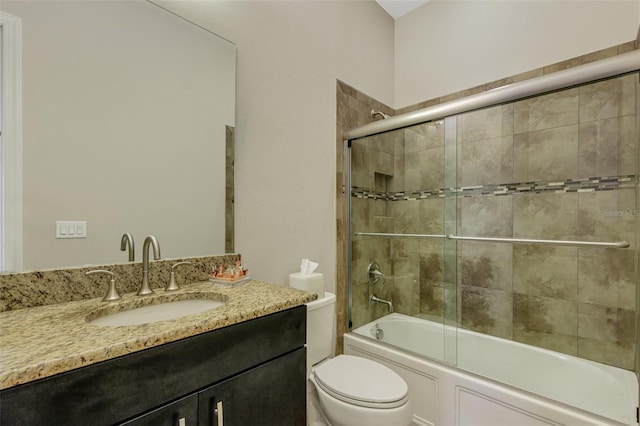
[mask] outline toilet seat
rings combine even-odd
[[[385,409],[400,407],[408,402],[408,387],[404,380],[396,373],[387,367],[378,363],[364,358],[347,355],[340,355],[315,368],[313,374],[315,381],[320,388],[333,397],[347,403],[362,407]]]

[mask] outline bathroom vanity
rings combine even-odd
[[[202,282],[187,286],[176,295],[191,293],[201,296],[214,290],[216,297],[225,301],[225,305],[211,311],[179,319],[138,326],[102,327],[87,323],[86,311],[103,307],[96,299],[2,313],[3,326],[13,323],[15,328],[40,326],[46,330],[26,332],[23,340],[33,339],[19,347],[17,335],[0,341],[0,353],[6,362],[0,375],[0,425],[110,425],[114,424],[139,425],[304,425],[306,421],[306,351],[305,347],[306,309],[304,303],[316,297],[312,294],[258,281],[252,281],[235,288],[225,288]],[[19,361],[20,352],[30,345],[37,346],[46,345],[46,336],[55,328],[61,336],[50,335],[51,347],[34,356],[25,351],[24,361]],[[67,340],[69,349],[60,346],[59,339]],[[91,348],[103,340],[101,351]],[[26,320],[29,324],[16,325]]]

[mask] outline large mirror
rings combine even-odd
[[[21,18],[22,28],[23,206],[23,271],[89,264],[127,262],[127,254],[120,251],[121,235],[127,231],[135,237],[136,261],[140,260],[144,237],[153,233],[159,241],[163,258],[220,254],[225,252],[226,168],[225,145],[235,121],[235,48],[233,44],[147,1],[56,1],[2,0],[0,11]],[[86,221],[87,238],[56,238],[56,221]]]

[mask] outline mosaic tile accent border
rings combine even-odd
[[[621,176],[595,177],[580,179],[571,179],[560,181],[526,182],[502,184],[492,184],[428,190],[392,192],[386,193],[363,188],[353,187],[351,193],[352,197],[388,201],[402,201],[438,198],[454,195],[466,197],[477,196],[496,196],[526,193],[564,193],[604,191],[635,187],[638,183],[639,175],[623,175]]]
[[[400,192],[386,193],[363,188],[354,187],[351,193],[353,197],[363,199],[370,199],[386,201],[393,201],[412,200],[432,198],[441,198],[452,191],[442,189],[427,191],[416,191]]]

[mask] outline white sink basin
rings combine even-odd
[[[125,326],[145,324],[179,318],[211,310],[224,305],[224,302],[206,299],[188,299],[161,303],[123,311],[99,317],[90,321],[90,324],[115,327],[116,326]]]

